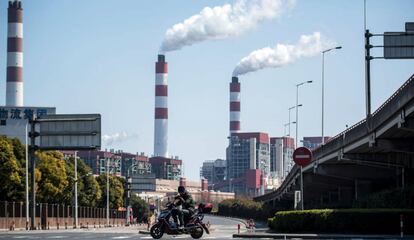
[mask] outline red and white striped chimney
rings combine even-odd
[[[240,102],[240,84],[238,80],[238,77],[232,77],[232,81],[230,84],[230,136],[232,133],[236,133],[240,132],[240,107],[241,109]]]
[[[8,30],[7,53],[7,74],[6,97],[6,106],[23,106],[23,11],[22,6],[20,1],[15,0],[13,1],[9,1],[8,12]]]
[[[168,155],[168,84],[167,80],[168,74],[168,64],[165,60],[165,55],[158,55],[158,61],[156,62],[155,99],[155,113],[154,136],[154,156],[167,157]]]

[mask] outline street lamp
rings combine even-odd
[[[107,171],[106,178],[107,176],[106,191],[107,191],[106,196],[106,203],[107,207],[106,211],[107,215],[106,213],[107,223],[107,227],[109,227],[109,158],[106,158]]]
[[[290,137],[290,132],[287,133],[289,134],[286,134],[286,127],[288,127],[288,125],[290,129],[290,123],[291,124],[296,124],[296,121],[292,121],[292,122],[285,123],[284,126],[284,137]]]
[[[327,49],[322,51],[322,117],[321,115],[322,121],[322,144],[323,146],[325,142],[324,139],[324,59],[325,53],[326,53],[332,50],[341,49],[342,47],[343,46],[338,46],[336,47]]]
[[[311,81],[300,82],[302,83],[296,84],[296,133],[295,144],[296,148],[298,147],[297,143],[298,137],[298,108],[299,106],[298,101],[299,87],[305,84],[312,83],[313,81],[309,80]],[[301,105],[302,107],[302,104]]]
[[[75,151],[74,154],[74,160],[75,176],[74,180],[75,184],[75,202],[75,227],[73,228],[77,228],[78,224],[78,200],[77,181],[78,183],[77,174],[77,151]]]
[[[296,108],[296,106],[293,106],[288,109],[289,115],[288,130],[288,136],[291,136],[291,131],[290,127],[291,123],[294,124],[296,124],[296,122],[291,122],[291,115],[290,113],[292,109]],[[302,107],[302,104],[299,104],[298,107]]]
[[[78,180],[77,171],[77,162],[78,158],[77,155],[77,151],[75,151],[74,154],[74,175],[75,175],[74,178],[72,178],[74,181],[74,196],[75,208],[74,217],[75,219],[74,224],[74,228],[77,228],[78,226],[78,192],[77,187],[79,179]],[[81,178],[88,176],[89,176],[93,173],[89,172],[88,173],[80,177]]]
[[[28,171],[29,167],[29,144],[28,135],[29,121],[27,121],[25,128],[25,149],[26,153],[25,158],[25,187],[26,211],[26,230],[30,229],[29,228],[29,175]]]

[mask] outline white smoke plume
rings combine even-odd
[[[276,68],[293,63],[298,60],[304,57],[311,57],[317,55],[324,49],[333,46],[333,42],[326,39],[319,32],[315,32],[311,35],[302,35],[299,40],[295,45],[285,44],[277,44],[274,48],[268,47],[253,51],[247,56],[241,59],[241,60],[236,66],[233,72],[233,76],[237,76],[267,68]]]
[[[137,134],[129,134],[125,132],[121,132],[119,133],[115,133],[110,135],[106,134],[105,133],[102,137],[102,141],[104,146],[112,146],[118,143],[121,143],[131,139],[139,138]]]
[[[253,28],[259,23],[267,19],[271,19],[280,16],[285,10],[293,7],[297,0],[237,0],[233,5],[227,4],[222,6],[210,7],[206,7],[198,14],[194,15],[180,23],[176,24],[167,30],[160,50],[162,53],[181,49],[185,46],[189,46],[202,41],[220,39],[224,39],[237,36]]]

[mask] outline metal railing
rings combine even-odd
[[[74,228],[74,207],[69,205],[59,204],[38,203],[36,206],[36,215],[35,217],[36,229],[63,229]],[[11,230],[18,229],[28,229],[30,220],[26,223],[26,204],[23,202],[14,202],[0,201],[0,229],[7,229]],[[106,208],[78,207],[78,219],[80,228],[87,228],[92,227],[96,228],[101,227],[106,227],[107,223]],[[125,224],[126,212],[115,209],[110,209],[109,222],[109,226],[122,226]],[[32,217],[31,212],[29,214],[29,219]]]

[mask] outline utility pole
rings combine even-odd
[[[35,129],[35,120],[33,116],[29,121],[31,126],[30,137],[30,146],[29,153],[31,165],[31,194],[32,210],[31,225],[30,229],[32,230],[36,230],[35,217],[36,219],[36,192],[35,171],[36,166],[35,157],[35,152],[36,148],[35,143],[36,134]]]
[[[25,138],[26,144],[25,148],[26,152],[25,161],[25,190],[26,216],[26,230],[29,230],[29,210],[30,212],[29,203],[30,205],[29,196],[29,142],[28,138],[29,132],[29,119],[28,122],[27,121],[25,130],[26,135]]]
[[[74,183],[75,193],[75,215],[74,213],[75,220],[75,224],[74,228],[77,228],[78,226],[78,192],[77,188],[78,184],[77,169],[77,151],[75,151],[74,156],[74,160],[75,176],[74,180],[75,184]]]
[[[106,200],[107,210],[106,208],[107,215],[106,213],[107,221],[107,227],[109,227],[109,212],[110,214],[109,209],[109,158],[105,159],[107,160],[107,184],[106,189],[107,193]]]

